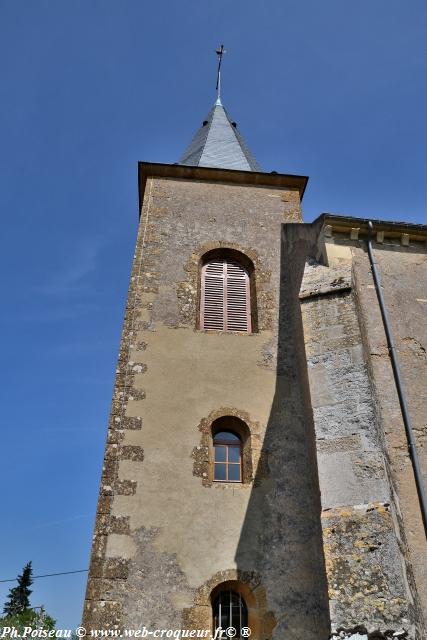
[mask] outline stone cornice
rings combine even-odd
[[[176,164],[169,164],[138,162],[139,210],[141,209],[147,178],[151,177],[226,183],[233,184],[286,188],[298,190],[302,201],[309,177],[285,174],[235,170],[193,166],[187,166]]]
[[[377,243],[381,244],[388,239],[399,240],[403,246],[408,246],[410,242],[422,242],[427,243],[427,225],[421,225],[402,222],[387,221],[372,219],[337,215],[325,213],[318,217],[315,222],[323,221],[323,233],[326,240],[336,234],[342,234],[347,236],[352,240],[358,240],[369,235],[368,222],[371,221],[373,225],[373,237]]]

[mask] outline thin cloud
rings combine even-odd
[[[100,352],[110,351],[110,346],[109,342],[103,341],[94,342],[92,341],[75,341],[73,342],[66,342],[53,345],[47,348],[48,353],[55,356],[66,357],[75,357],[79,358],[84,355]]]
[[[37,286],[37,292],[51,296],[69,295],[71,293],[79,293],[88,289],[87,277],[95,271],[97,267],[98,259],[100,253],[106,242],[104,241],[90,239],[83,242],[77,247],[75,251],[62,266],[53,274],[48,279],[44,284]]]
[[[30,530],[35,530],[63,524],[86,518],[93,517],[93,512],[88,514],[80,514],[73,516],[56,520],[46,522],[31,526],[26,528]]]
[[[66,433],[71,432],[91,432],[89,431],[99,432],[99,427],[41,427],[37,430],[40,432],[62,432]]]
[[[93,301],[85,303],[76,303],[74,300],[73,304],[64,305],[62,308],[54,307],[50,305],[41,311],[37,311],[20,318],[21,322],[26,323],[35,323],[60,322],[71,318],[75,318],[99,311],[99,305],[95,304]],[[37,287],[37,292],[49,295],[53,295],[53,291],[44,291],[44,284],[39,287]],[[85,287],[83,286],[78,290],[83,291]],[[66,294],[66,291],[61,292]]]

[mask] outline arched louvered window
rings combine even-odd
[[[250,333],[252,331],[251,320],[250,282],[248,270],[237,260],[227,257],[217,257],[207,260],[202,269],[201,296],[201,328],[228,331],[237,331]]]

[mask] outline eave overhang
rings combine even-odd
[[[382,232],[387,238],[401,238],[403,234],[408,235],[409,240],[419,241],[423,242],[427,240],[427,225],[395,221],[390,221],[373,218],[362,218],[338,214],[322,213],[317,219],[313,221],[312,225],[321,223],[323,229],[330,227],[333,233],[349,234],[352,229],[358,230],[358,237],[369,235],[368,223],[372,222],[375,234]]]
[[[143,162],[138,162],[139,212],[141,212],[147,178],[166,178],[186,180],[192,180],[233,184],[279,187],[298,190],[302,201],[309,177],[288,174],[270,173],[206,167]]]

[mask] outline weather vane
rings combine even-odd
[[[218,49],[216,49],[216,53],[218,57],[217,81],[216,84],[217,96],[217,98],[220,102],[221,84],[221,66],[223,54],[227,52],[226,51],[223,44],[222,43]]]

